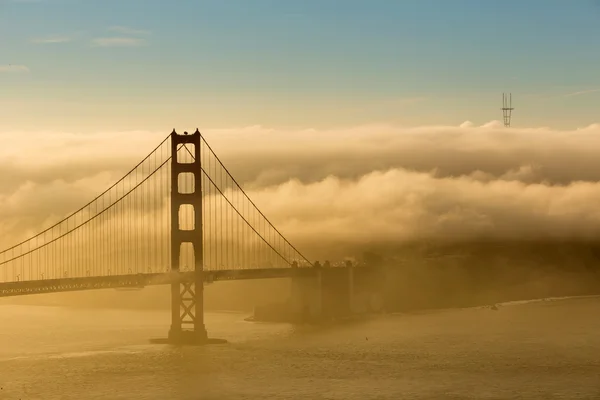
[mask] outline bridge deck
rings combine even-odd
[[[0,283],[0,297],[7,297],[33,294],[54,293],[97,289],[120,288],[130,288],[169,284],[176,281],[183,282],[191,282],[194,278],[194,272],[181,272],[179,273],[154,273],[130,275],[121,275],[98,277],[85,277],[12,282]],[[315,273],[315,269],[309,268],[266,268],[264,269],[220,270],[203,272],[205,282],[232,280],[264,279],[275,278],[287,278],[295,276],[308,276]]]

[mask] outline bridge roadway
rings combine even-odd
[[[170,284],[175,281],[184,282],[190,282],[194,280],[194,271],[187,272],[153,273],[119,275],[98,277],[83,277],[39,280],[8,282],[0,283],[0,297],[6,297],[37,294],[66,292],[98,289],[121,288],[142,288],[146,286]],[[209,283],[218,281],[259,279],[286,278],[312,276],[320,268],[291,268],[282,268],[242,269],[234,270],[215,270],[203,271],[204,277],[204,282]],[[349,268],[347,267],[332,267],[337,268]]]

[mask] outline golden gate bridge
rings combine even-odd
[[[122,178],[84,206],[43,231],[0,252],[0,297],[109,288],[136,287],[166,284],[171,285],[171,327],[168,338],[174,343],[207,341],[203,313],[203,284],[221,280],[289,277],[303,279],[316,277],[319,285],[323,284],[322,269],[318,263],[313,264],[287,240],[258,208],[230,173],[198,130],[191,134],[179,134],[174,130],[158,146]],[[353,286],[353,274],[347,275],[349,283]],[[305,286],[295,293],[311,291]],[[323,296],[318,295],[318,304],[323,303]]]

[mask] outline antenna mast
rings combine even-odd
[[[507,94],[503,93],[503,109],[502,107],[503,114],[504,126],[508,128],[511,124],[512,109],[513,110],[515,109],[513,108],[512,107],[512,93]]]

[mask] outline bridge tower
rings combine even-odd
[[[204,287],[203,282],[202,182],[201,161],[200,153],[201,135],[198,130],[192,134],[178,135],[174,129],[171,135],[171,262],[171,273],[175,276],[179,274],[182,245],[190,243],[194,256],[194,278],[191,282],[175,279],[171,284],[171,311],[172,319],[169,334],[169,341],[176,343],[199,343],[207,341],[207,332],[204,325],[203,298]],[[189,230],[183,230],[180,224],[179,216],[182,206],[191,206],[194,214],[194,226]],[[182,173],[192,174],[194,183],[192,193],[183,193],[179,178]],[[178,160],[178,150],[185,145],[193,156],[192,162],[183,163]]]

